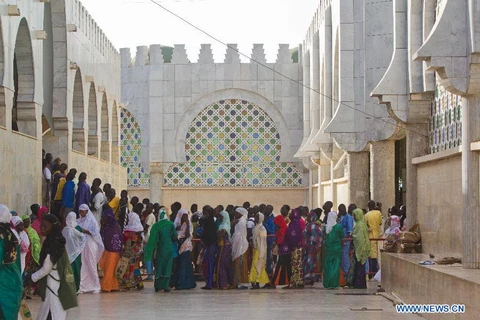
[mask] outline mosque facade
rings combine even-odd
[[[229,45],[223,61],[214,61],[210,45],[201,45],[197,59],[190,59],[183,45],[174,45],[170,55],[160,44],[117,51],[78,0],[30,1],[0,2],[1,37],[0,64],[0,137],[2,188],[0,202],[23,212],[32,202],[41,202],[42,149],[59,157],[71,167],[87,172],[90,180],[97,177],[131,193],[168,205],[176,200],[186,204],[272,203],[277,211],[283,203],[316,207],[329,200],[336,205],[354,203],[363,208],[370,199],[381,202],[384,216],[390,206],[407,205],[407,227],[419,224],[424,254],[461,257],[464,269],[480,269],[479,227],[480,223],[479,107],[480,103],[478,9],[477,1],[437,0],[385,0],[341,1],[321,0],[298,51],[298,60],[293,58],[289,45],[279,45],[276,60],[267,62],[262,44],[253,45],[249,62],[242,62],[236,45]],[[427,302],[411,273],[433,280],[439,277],[438,271],[425,271],[409,259],[385,253],[382,257],[386,291],[398,291],[407,301]],[[479,304],[465,296],[473,310]],[[395,283],[389,270],[397,270]]]

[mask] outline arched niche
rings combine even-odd
[[[82,74],[80,68],[78,68],[75,73],[74,83],[73,90],[73,101],[72,105],[73,121],[73,127],[72,146],[73,150],[84,153],[85,151],[85,132],[84,128],[85,114],[85,108],[83,88]]]
[[[13,72],[14,94],[12,114],[12,130],[21,132],[33,136],[37,136],[37,122],[34,98],[35,89],[34,64],[32,46],[29,27],[26,19],[24,17],[20,22],[17,33],[15,44],[13,62]]]
[[[108,105],[107,96],[105,92],[102,93],[101,112],[101,116],[100,120],[101,126],[101,159],[106,161],[110,161],[110,152],[109,129],[109,122]]]
[[[90,85],[88,97],[88,155],[94,156],[98,156],[98,148],[99,144],[98,137],[98,124],[97,97],[95,89],[95,83],[92,81]]]
[[[117,106],[116,101],[113,103],[112,114],[112,124],[111,128],[112,140],[112,158],[111,162],[115,164],[120,164],[120,155],[119,134],[119,120],[118,113],[119,111]]]

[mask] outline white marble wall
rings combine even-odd
[[[190,63],[184,45],[174,45],[172,63],[164,63],[160,46],[138,47],[134,62],[129,49],[122,49],[122,101],[135,116],[143,131],[142,162],[147,169],[150,162],[171,163],[185,161],[183,146],[186,133],[191,122],[200,111],[211,103],[227,98],[244,99],[255,103],[272,117],[280,133],[282,145],[282,154],[281,161],[294,161],[293,156],[300,145],[303,133],[302,114],[302,91],[301,86],[273,72],[269,67],[301,83],[302,78],[300,65],[292,62],[288,45],[280,45],[276,63],[266,63],[263,45],[253,46],[252,58],[268,66],[268,69],[256,63],[241,63],[238,52],[233,49],[237,45],[230,45],[223,63],[214,63],[210,45],[201,45],[198,63]]]

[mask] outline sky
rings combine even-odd
[[[254,43],[263,43],[268,62],[275,62],[279,43],[287,43],[292,48],[303,42],[307,31],[320,0],[155,0],[170,10],[224,42],[230,44],[236,43],[241,52],[250,56]],[[207,43],[212,44],[215,62],[223,62],[225,56],[226,48],[162,9],[148,0],[80,0],[117,49],[128,47],[135,56],[136,47],[142,45],[159,44],[173,46],[173,44],[185,44],[190,61],[197,61],[201,43]],[[247,58],[241,57],[242,61],[247,62]]]

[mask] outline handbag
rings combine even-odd
[[[116,270],[116,277],[119,278],[123,278],[128,269],[129,263],[129,259],[126,257],[121,257],[117,265]]]

